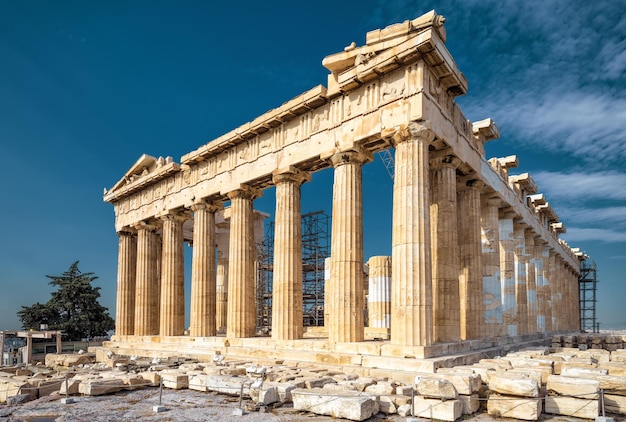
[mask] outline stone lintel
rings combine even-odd
[[[548,223],[552,223],[560,221],[559,220],[558,216],[554,210],[549,203],[550,202],[545,202],[545,204],[537,206],[536,208],[537,212],[539,212],[545,215],[548,222]]]
[[[513,168],[517,168],[519,164],[518,159],[516,155],[512,155],[501,158],[497,158],[497,160],[501,167],[507,169]]]
[[[495,123],[491,118],[488,118],[483,120],[472,123],[472,128],[475,139],[483,144],[489,141],[498,139],[500,136],[500,131],[498,127]]]
[[[516,184],[524,191],[528,194],[536,194],[538,190],[536,183],[528,173],[524,173],[519,175],[512,175],[508,178],[510,184]]]

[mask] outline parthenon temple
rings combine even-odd
[[[105,346],[122,353],[156,355],[172,352],[207,357],[217,352],[274,358],[380,367],[404,367],[406,361],[482,353],[506,345],[540,343],[554,334],[579,330],[578,278],[585,255],[558,238],[566,229],[530,175],[510,173],[519,164],[516,156],[486,158],[485,144],[500,137],[499,128],[493,120],[469,121],[454,100],[467,92],[468,84],[446,47],[445,19],[432,11],[417,18],[368,32],[364,46],[351,45],[322,59],[329,72],[327,86],[317,86],[176,160],[143,155],[112,188],[104,191],[104,201],[113,204],[119,245],[115,336]],[[312,173],[329,168],[333,173],[330,248],[324,292],[324,327],[303,326],[301,186],[311,180]],[[385,150],[394,151],[391,249],[388,256],[364,257],[363,167]],[[271,330],[261,334],[255,316],[256,244],[263,236],[264,220],[274,214]],[[185,243],[192,246],[188,327],[185,320]],[[254,202],[268,187],[275,187],[275,210],[255,210]]]

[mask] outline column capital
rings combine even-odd
[[[334,168],[350,163],[363,165],[362,164],[373,160],[373,154],[369,151],[363,148],[357,146],[353,149],[348,151],[338,151],[328,157],[329,162],[330,161]]]
[[[262,190],[243,184],[241,184],[239,189],[234,190],[228,193],[227,195],[229,199],[243,198],[244,199],[253,200],[262,196]]]
[[[210,212],[215,212],[224,208],[222,201],[212,201],[205,199],[201,199],[191,204],[191,210],[195,212],[199,210],[207,210]]]
[[[279,169],[275,170],[272,174],[272,180],[275,185],[285,182],[291,182],[296,183],[300,185],[311,180],[311,174],[308,172],[306,172],[292,166],[287,167],[289,168],[283,169]]]
[[[507,206],[499,209],[499,218],[502,219],[509,219],[513,220],[514,219],[518,216],[516,212],[513,207]]]
[[[459,190],[471,189],[476,190],[482,191],[482,189],[486,186],[485,183],[477,179],[471,178],[465,178],[467,179],[463,179],[459,180],[458,189]]]
[[[461,159],[452,154],[448,154],[448,155],[436,157],[430,160],[430,170],[437,170],[441,168],[451,168],[455,169],[462,163]]]
[[[157,220],[150,223],[144,220],[145,221],[140,221],[133,224],[132,227],[133,228],[137,230],[145,230],[153,232],[159,229],[160,227]]]
[[[126,226],[124,227],[118,231],[117,230],[117,234],[118,236],[129,235],[136,235],[137,231],[138,230],[134,227]]]
[[[157,217],[162,221],[168,221],[183,222],[190,219],[190,214],[189,210],[170,210],[163,213]]]
[[[412,122],[407,125],[403,124],[397,129],[391,138],[394,147],[398,144],[414,139],[419,138],[428,142],[429,144],[435,140],[435,133],[432,131],[430,123],[427,119],[419,122]]]

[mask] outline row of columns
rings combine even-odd
[[[475,179],[457,177],[458,158],[451,154],[430,154],[429,147],[435,136],[426,125],[413,123],[398,130],[390,141],[396,149],[393,205],[390,310],[384,317],[391,322],[391,343],[405,345],[425,345],[498,335],[515,335],[538,331],[574,328],[577,312],[572,308],[575,275],[510,209],[502,208],[498,200],[483,193],[484,185]],[[253,200],[262,194],[259,190],[243,186],[228,194],[231,204],[228,256],[215,258],[215,214],[220,204],[201,201],[193,205],[194,221],[190,336],[213,336],[219,328],[225,328],[228,337],[252,337],[255,333],[255,246],[253,230]],[[161,243],[154,224],[140,223],[120,233],[118,275],[117,332],[121,335],[147,335],[178,336],[184,333],[183,221],[191,217],[184,212],[172,212],[160,217]],[[372,160],[372,153],[355,146],[352,150],[329,153],[326,158],[334,168],[330,277],[325,286],[326,325],[330,342],[358,342],[364,339],[364,309],[362,165]],[[274,172],[273,181],[276,187],[272,335],[276,339],[302,338],[302,279],[300,186],[311,177],[294,167]],[[568,305],[564,317],[553,313],[555,302]]]

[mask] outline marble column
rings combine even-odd
[[[310,175],[295,168],[288,169],[274,172],[273,177],[273,182],[276,186],[276,206],[274,234],[273,282],[272,301],[272,338],[278,340],[302,339],[303,333],[302,241],[301,204],[301,184],[310,179]]]
[[[573,319],[572,323],[573,323],[572,329],[577,331],[581,330],[580,299],[580,294],[579,275],[574,268],[571,269],[572,275],[572,282],[574,291],[573,296]]]
[[[228,306],[228,278],[229,256],[229,241],[230,233],[229,224],[225,222],[218,226],[218,231],[216,235],[217,241],[217,260],[216,283],[216,327],[217,333],[226,334]]]
[[[139,336],[154,335],[159,334],[160,279],[159,277],[160,273],[159,267],[160,261],[158,254],[160,241],[158,235],[156,234],[157,226],[140,222],[135,227],[137,230],[137,248],[135,312],[134,334]]]
[[[524,233],[527,226],[520,220],[515,222],[514,227],[514,242],[515,292],[517,316],[518,335],[528,334],[528,311],[527,288],[527,277],[526,270],[528,258],[526,254],[525,245],[525,237]]]
[[[330,307],[328,324],[329,342],[359,342],[364,340],[364,278],[362,188],[362,165],[373,159],[370,151],[356,150],[336,153],[329,157],[334,169],[331,241],[330,279],[326,291],[330,293],[328,303]]]
[[[545,332],[549,333],[553,331],[552,318],[552,291],[550,275],[550,248],[547,242],[543,241],[542,250],[543,283],[544,293],[544,306],[543,311],[545,323]]]
[[[116,313],[116,335],[134,335],[136,282],[137,268],[137,239],[136,230],[127,228],[119,232],[118,256],[117,290]]]
[[[481,196],[481,221],[482,263],[484,310],[485,308],[484,319],[486,324],[487,336],[497,336],[503,334],[502,311],[502,295],[500,275],[499,240],[499,234],[498,211],[501,201],[499,198],[486,195]]]
[[[549,277],[551,289],[550,300],[550,304],[551,308],[550,310],[552,331],[560,331],[558,316],[558,308],[560,304],[559,299],[559,284],[557,279],[556,264],[556,254],[554,250],[550,248],[549,253]]]
[[[432,277],[433,306],[434,310],[433,321],[433,342],[455,342],[461,339],[460,319],[459,262],[458,246],[456,170],[461,160],[451,154],[430,161],[430,185],[431,201],[430,206]]]
[[[184,213],[176,212],[171,212],[160,217],[163,222],[161,273],[161,298],[159,336],[180,336],[184,334],[185,312],[184,285],[184,252],[183,223],[188,218]]]
[[[261,195],[260,191],[243,184],[240,189],[228,193],[231,202],[229,264],[228,275],[228,294],[227,337],[240,338],[251,337],[255,335],[256,320],[255,315],[255,267],[256,251],[254,239],[254,227],[253,200]]]
[[[459,282],[460,286],[461,330],[461,339],[465,340],[482,338],[486,335],[485,328],[483,298],[481,232],[480,213],[480,200],[481,190],[484,186],[483,182],[476,180],[469,180],[458,191],[458,221],[459,239],[460,271]]]
[[[524,233],[525,239],[526,264],[527,286],[527,309],[528,331],[530,334],[538,332],[537,318],[538,312],[538,289],[536,277],[535,243],[535,235],[533,229],[527,228]]]
[[[505,329],[505,334],[509,336],[516,336],[518,333],[516,291],[515,274],[515,264],[514,253],[515,249],[514,234],[514,226],[513,219],[516,213],[506,209],[502,209],[499,214],[499,246],[502,301],[502,308],[503,322]]]
[[[391,302],[391,257],[387,256],[373,256],[368,261],[369,272],[368,285],[368,313],[369,327],[382,328],[390,328]]]
[[[537,293],[537,315],[536,319],[537,327],[537,332],[546,333],[546,320],[547,298],[546,294],[547,290],[544,275],[544,267],[543,256],[544,242],[540,235],[534,235],[534,255],[533,255],[535,271],[535,282]]]
[[[218,205],[202,201],[192,205],[194,226],[193,231],[193,242],[190,315],[190,337],[203,337],[214,336],[216,331],[216,243],[215,212],[220,209]]]
[[[401,127],[393,137],[395,152],[395,173],[393,193],[392,270],[392,292],[391,343],[396,345],[419,346],[427,346],[433,344],[433,303],[431,258],[429,157],[428,153],[429,147],[435,136],[427,121],[420,124],[414,123]]]

